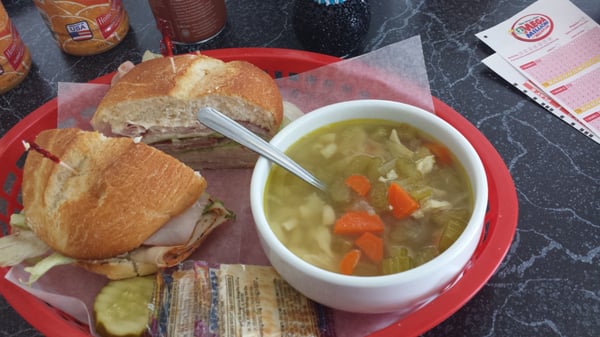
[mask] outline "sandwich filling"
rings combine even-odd
[[[27,222],[26,212],[13,214],[10,221],[11,229],[11,234],[0,238],[0,266],[13,266],[24,262],[29,266],[24,269],[30,273],[29,284],[33,283],[54,266],[68,264],[77,264],[92,271],[100,270],[111,279],[146,275],[154,273],[160,268],[173,266],[186,259],[203,241],[206,236],[219,225],[235,216],[222,203],[211,198],[208,194],[204,193],[192,206],[179,215],[174,217],[150,237],[139,247],[131,251],[112,258],[100,260],[80,260],[60,254],[54,251],[33,233]],[[115,270],[107,273],[105,269]]]

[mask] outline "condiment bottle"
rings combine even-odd
[[[82,56],[95,55],[111,49],[120,43],[125,37],[129,30],[129,18],[121,0],[74,0],[66,1],[44,0],[34,0],[35,4],[61,50],[71,55]]]
[[[371,16],[368,0],[295,0],[292,16],[293,28],[298,39],[306,49],[313,51],[341,57],[348,56],[358,48],[363,37],[368,32]]]
[[[31,65],[31,58],[29,50],[21,39],[4,6],[0,2],[0,95],[13,88],[24,80],[30,69]]]
[[[216,36],[224,29],[227,19],[227,14],[225,0],[148,0],[158,28],[161,32],[163,36],[163,54],[193,51]]]

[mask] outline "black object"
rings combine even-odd
[[[348,56],[357,50],[362,39],[369,29],[371,15],[368,0],[295,0],[292,15],[292,22],[295,34],[304,47],[311,51],[342,57]]]

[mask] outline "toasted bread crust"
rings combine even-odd
[[[157,134],[172,138],[201,136],[207,129],[197,121],[196,114],[201,107],[209,105],[215,107],[233,119],[254,125],[265,130],[267,134],[272,135],[279,129],[283,116],[283,104],[281,95],[275,82],[266,72],[245,61],[236,61],[226,62],[200,54],[186,54],[148,60],[137,65],[116,82],[101,101],[91,121],[94,128],[106,134],[114,134],[130,136],[143,136],[145,142],[153,143],[152,135]]]
[[[142,143],[135,144],[130,138],[108,138],[97,132],[88,132],[75,129],[52,129],[41,132],[36,139],[36,143],[56,156],[73,169],[62,166],[34,151],[29,152],[24,166],[22,194],[27,221],[36,235],[54,250],[66,256],[78,259],[103,259],[116,256],[138,247],[151,235],[170,219],[192,205],[205,190],[206,180],[184,164],[164,153]]]
[[[117,280],[140,276],[144,276],[153,274],[157,272],[159,268],[156,264],[148,263],[142,263],[138,262],[134,263],[132,261],[125,259],[115,259],[102,262],[97,262],[85,260],[81,260],[77,262],[77,265],[91,272],[102,275],[111,280]]]

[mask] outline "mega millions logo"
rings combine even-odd
[[[541,14],[530,14],[518,19],[513,25],[511,29],[512,35],[519,40],[529,42],[533,42],[541,40],[550,35],[554,27],[552,20],[548,16]]]

